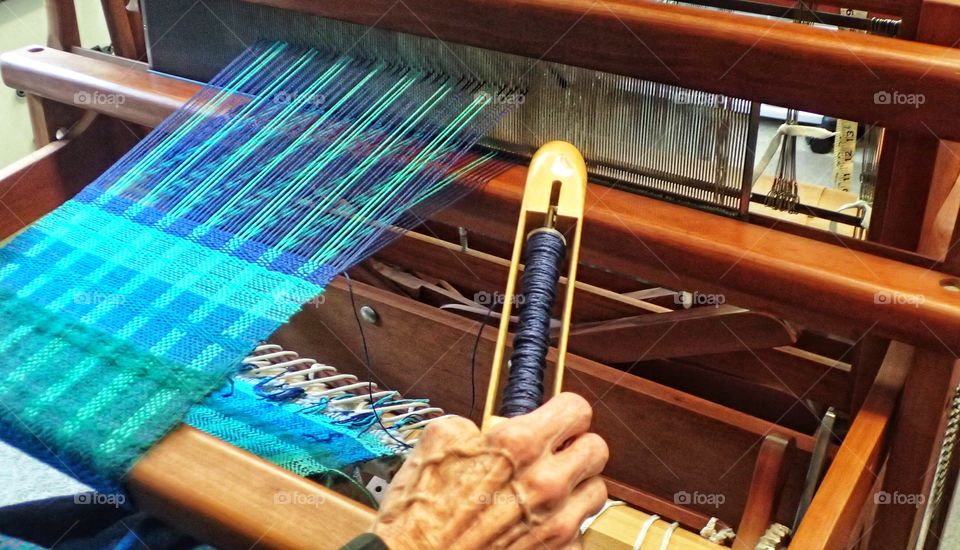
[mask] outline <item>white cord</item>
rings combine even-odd
[[[375,390],[371,393],[369,383],[360,381],[353,374],[340,374],[335,367],[320,363],[310,358],[301,358],[296,352],[287,350],[276,344],[264,344],[256,348],[242,363],[251,366],[243,375],[258,378],[272,378],[281,386],[291,388],[303,388],[307,401],[318,402],[322,399],[328,399],[328,406],[357,413],[374,412],[381,416],[385,413],[399,413],[379,417],[384,427],[392,427],[413,416],[422,417],[419,421],[397,427],[398,432],[405,436],[407,444],[414,445],[419,438],[411,438],[411,434],[418,432],[430,423],[446,416],[442,409],[421,401],[375,405],[379,401],[391,398],[400,398],[399,392],[387,390]]]
[[[659,515],[651,515],[643,524],[633,545],[631,550],[639,550],[642,546],[650,529],[655,522],[659,519]]]
[[[678,527],[678,522],[674,522],[668,526],[664,532],[659,550],[668,550],[669,545],[673,535],[675,531]]]

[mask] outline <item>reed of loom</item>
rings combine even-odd
[[[936,404],[933,388],[949,371],[937,353],[921,349],[944,345],[955,351],[956,304],[937,290],[955,269],[955,253],[944,263],[911,254],[924,223],[894,201],[889,206],[884,225],[899,228],[894,240],[902,250],[843,240],[852,250],[707,215],[611,190],[604,204],[589,202],[588,224],[604,243],[640,237],[657,257],[669,263],[682,282],[695,285],[736,265],[723,281],[709,286],[740,301],[841,333],[876,325],[877,331],[907,343],[893,345],[877,377],[864,374],[869,394],[794,544],[799,548],[841,548],[870,493],[862,485],[883,462],[882,444],[899,418],[891,413],[910,370],[936,376],[912,376],[907,393],[910,410],[928,420],[936,419],[922,403]],[[874,120],[903,133],[899,140],[928,161],[937,157],[921,120],[944,138],[959,138],[955,109],[945,96],[958,89],[956,51],[911,42],[851,36],[840,42],[828,32],[774,23],[767,25],[722,12],[705,14],[684,7],[613,6],[583,19],[560,48],[551,48],[559,31],[569,28],[589,5],[567,10],[535,1],[508,13],[488,4],[452,3],[446,11],[434,11],[421,2],[409,2],[426,20],[398,11],[387,14],[384,26],[426,35],[437,28],[440,37],[568,63],[591,65],[618,72],[761,100],[844,116],[853,120]],[[129,102],[117,109],[91,108],[130,121],[152,125],[193,94],[188,83],[94,59],[48,51],[9,53],[4,56],[4,80],[34,95],[70,104],[75,91],[128,91]],[[89,177],[89,172],[58,172],[53,161],[75,158],[79,149],[102,161],[108,152],[76,142],[58,143],[7,174],[18,178],[30,166],[50,179],[27,199],[16,189],[7,197],[26,221],[54,207]],[[474,202],[437,217],[437,222],[482,229],[510,243],[517,220],[497,213],[519,204],[519,179],[515,174],[495,180]],[[945,2],[923,2],[926,17],[919,17],[921,3],[898,4],[862,2],[863,6],[882,4],[889,14],[913,14],[904,37],[950,46],[949,25],[957,12]],[[670,278],[644,250],[621,250],[616,256],[587,240],[583,259],[596,265],[631,271],[652,280]],[[871,72],[883,73],[891,87],[916,90],[933,100],[917,110],[880,109],[871,99],[879,84]],[[380,3],[268,2],[363,23],[372,23]],[[916,169],[906,148],[897,157],[887,192],[892,196],[917,195],[916,177],[904,178],[902,171]],[[872,298],[878,291],[916,292],[930,297],[917,308],[880,308]],[[208,532],[236,529],[255,538],[264,532],[251,526],[257,518],[233,509],[218,515],[235,523],[200,526]],[[154,469],[153,473],[170,484],[168,508],[175,508],[207,480],[200,471],[184,485]],[[913,454],[936,438],[927,431],[914,436],[900,435],[893,440],[894,455],[903,467],[902,448]],[[783,73],[783,58],[811,60],[797,74]],[[543,21],[545,32],[533,36],[524,24],[533,14]],[[283,473],[260,468],[251,456],[245,462],[266,478],[284,479]],[[763,251],[743,255],[743,242],[772,244]],[[311,535],[302,522],[289,532],[290,540]],[[269,515],[270,500],[252,499],[252,506]],[[204,455],[232,465],[235,456],[223,453]],[[642,36],[659,56],[636,46],[635,36]],[[21,227],[12,219],[4,219],[4,234]],[[194,472],[196,463],[182,461],[183,472]],[[929,337],[932,331],[948,337],[940,344]],[[884,522],[877,529],[900,529],[895,522]],[[189,442],[171,435],[170,447]],[[700,53],[690,57],[688,43],[696,45]],[[689,238],[689,234],[709,235],[709,239]],[[932,67],[932,79],[919,78]],[[357,519],[347,508],[341,517]],[[38,132],[57,126],[40,124]],[[937,249],[928,238],[923,245]],[[222,489],[207,485],[212,494]],[[493,39],[484,28],[500,35]]]

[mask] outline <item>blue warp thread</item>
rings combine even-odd
[[[513,341],[513,352],[511,356],[509,376],[498,415],[505,417],[513,417],[531,412],[543,403],[543,374],[545,367],[546,354],[550,344],[550,331],[551,311],[555,301],[556,291],[562,261],[565,255],[565,243],[561,234],[554,230],[540,230],[531,234],[526,241],[524,255],[525,268],[521,280],[521,299],[517,305],[519,313],[519,326]]]

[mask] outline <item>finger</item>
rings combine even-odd
[[[479,429],[471,420],[458,416],[450,416],[437,419],[428,425],[416,448],[422,456],[428,456],[438,451],[442,451],[458,441],[479,437],[480,433]]]
[[[535,529],[538,537],[547,541],[550,547],[563,548],[579,540],[580,536],[580,527],[586,518],[592,516],[600,511],[607,499],[607,492],[606,485],[601,477],[594,477],[577,486],[571,495],[555,513]]]
[[[537,468],[549,469],[566,480],[566,488],[571,491],[583,481],[600,474],[603,470],[609,458],[609,452],[607,444],[598,434],[590,432],[576,437],[571,444],[537,466]]]
[[[556,511],[544,515],[542,521],[530,530],[528,534],[509,547],[512,549],[541,548],[559,549],[579,548],[580,528],[584,520],[598,512],[606,501],[607,493],[605,484],[601,478],[595,477],[579,485],[570,496]]]
[[[589,428],[593,410],[583,398],[573,393],[566,392],[557,395],[541,407],[531,413],[509,419],[494,426],[488,435],[494,444],[505,448],[514,454],[515,459],[522,464],[529,464],[545,453],[553,452],[569,439],[586,432]]]

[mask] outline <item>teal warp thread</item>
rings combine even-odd
[[[247,354],[322,289],[332,277],[362,259],[412,225],[500,171],[505,165],[470,148],[505,110],[480,83],[277,43],[264,43],[249,49],[90,186],[0,249],[0,325],[0,435],[99,491],[113,492],[140,455],[182,419],[207,394],[220,387]],[[355,444],[341,446],[374,456],[386,451],[364,444],[363,427],[344,424],[322,433],[338,433]],[[293,442],[285,448],[301,470],[329,467],[356,457],[331,455],[326,462],[309,462]],[[218,411],[197,409],[194,413],[213,420]],[[238,435],[251,427],[233,423]],[[253,426],[271,438],[268,426]]]

